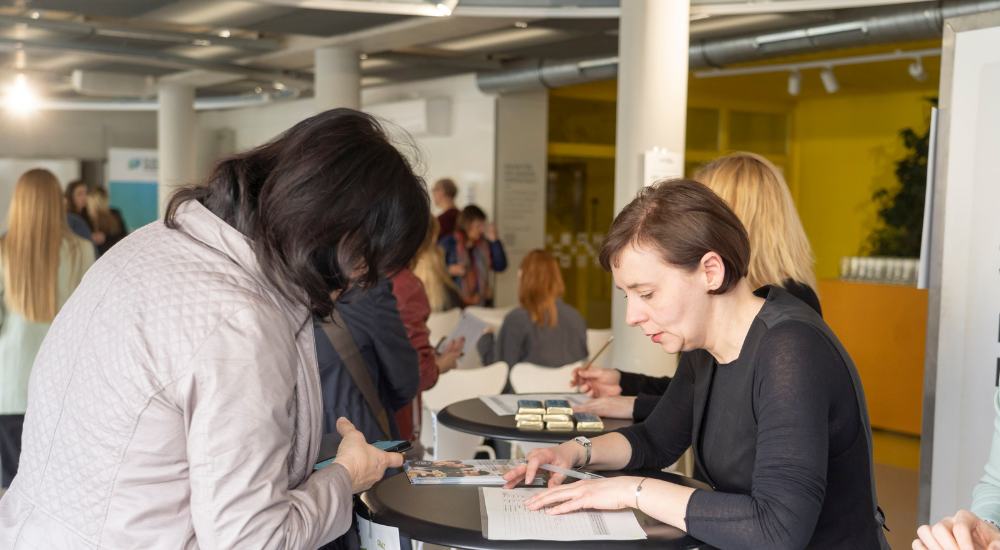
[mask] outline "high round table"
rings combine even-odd
[[[560,443],[581,435],[589,437],[594,437],[613,430],[633,424],[632,420],[602,419],[605,427],[604,432],[571,430],[567,431],[545,431],[518,430],[513,416],[498,416],[484,403],[478,397],[450,404],[437,413],[438,422],[452,429],[489,438],[544,443]],[[525,398],[530,398],[530,394],[525,394]]]
[[[483,538],[478,486],[464,485],[411,485],[405,474],[401,473],[382,481],[361,496],[356,511],[363,517],[377,523],[398,528],[402,536],[443,546],[473,550],[498,549],[551,549],[555,550],[584,548],[610,550],[641,548],[675,549],[712,548],[674,527],[661,523],[639,512],[635,513],[648,538],[644,540],[616,541],[586,541],[488,540]],[[638,471],[634,472],[601,472],[604,476],[627,475],[639,475],[661,479],[692,487],[707,489],[704,484],[685,477],[658,471]]]

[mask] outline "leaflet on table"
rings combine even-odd
[[[589,510],[557,515],[548,515],[544,510],[530,511],[524,505],[524,501],[545,489],[518,489],[506,490],[498,488],[484,487],[479,489],[483,536],[489,540],[538,540],[561,541],[610,540],[639,540],[647,538],[632,510],[614,511],[603,511]]]
[[[409,461],[404,464],[404,470],[411,484],[418,485],[451,484],[490,485],[504,485],[503,475],[524,461],[514,460],[439,460],[437,461]],[[546,481],[543,476],[536,479],[534,485],[543,485]]]
[[[488,396],[480,396],[480,400],[498,416],[507,416],[517,414],[518,400],[528,397],[533,400],[537,400],[544,403],[547,400],[565,400],[569,401],[571,405],[579,405],[591,400],[588,395],[581,393],[553,393],[551,394],[508,394]]]
[[[486,331],[488,327],[487,323],[470,313],[462,312],[459,322],[446,339],[439,343],[436,350],[439,354],[443,352],[453,340],[464,337],[463,354],[471,356],[478,353],[477,348],[477,344],[480,338]]]

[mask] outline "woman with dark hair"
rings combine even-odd
[[[491,282],[491,272],[503,272],[508,265],[504,249],[493,224],[487,224],[487,217],[484,211],[475,205],[469,205],[464,208],[459,215],[454,233],[443,237],[439,243],[445,252],[445,260],[448,270],[460,292],[464,305],[485,306],[493,306],[493,290]]]
[[[694,450],[697,475],[716,490],[698,490],[651,478],[624,476],[559,485],[564,476],[554,475],[549,490],[526,501],[528,508],[558,514],[585,508],[604,509],[636,508],[717,548],[825,548],[888,549],[875,493],[870,427],[861,383],[848,353],[814,310],[779,287],[766,286],[755,292],[746,278],[752,250],[745,228],[725,202],[704,185],[690,180],[671,180],[645,189],[615,218],[599,258],[627,299],[626,322],[640,329],[668,353],[683,352],[690,356],[647,421],[590,440],[580,437],[558,446],[530,452],[527,463],[507,474],[508,487],[523,479],[532,482],[541,464],[611,470],[664,468],[675,462],[690,445]]]
[[[81,237],[90,241],[92,240],[92,233],[89,223],[86,218],[87,194],[87,183],[81,180],[75,180],[67,184],[63,194],[67,214],[67,222],[72,232]]]
[[[346,531],[352,520],[352,496],[381,478],[386,468],[401,466],[402,456],[372,448],[346,418],[336,422],[343,439],[332,466],[313,472],[320,445],[322,415],[312,316],[331,316],[337,295],[349,288],[368,285],[406,265],[419,246],[430,216],[425,187],[373,117],[350,109],[334,109],[302,121],[267,144],[220,162],[205,185],[178,190],[169,202],[165,222],[149,224],[120,242],[98,262],[57,317],[36,360],[30,384],[20,471],[0,504],[0,547],[5,548],[208,548],[316,548]]]
[[[520,307],[514,309],[505,317],[497,335],[490,333],[483,335],[476,345],[483,363],[487,365],[500,360],[512,365],[522,362],[529,362],[541,366],[558,367],[587,358],[586,323],[578,312],[562,300],[565,289],[559,265],[551,254],[543,250],[533,250],[525,256],[518,271],[518,295]]]

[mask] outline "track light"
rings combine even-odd
[[[24,74],[18,74],[15,79],[14,83],[7,87],[3,102],[6,109],[16,115],[26,116],[38,109],[38,99],[36,94],[29,84]]]
[[[926,80],[927,74],[922,64],[922,58],[918,57],[908,66],[908,72],[911,77],[918,82],[922,82]]]
[[[839,84],[835,75],[831,67],[826,67],[820,73],[820,77],[824,88],[828,94],[836,93],[839,89]]]
[[[789,73],[788,82],[788,94],[792,96],[798,96],[801,90],[801,75],[799,71],[796,70]]]

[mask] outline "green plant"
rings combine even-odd
[[[877,256],[918,257],[920,253],[926,185],[930,127],[920,133],[909,127],[898,132],[907,151],[906,156],[896,162],[895,174],[900,186],[893,188],[879,188],[872,194],[872,199],[877,205],[878,225],[869,236],[865,248],[868,255]],[[935,107],[937,103],[936,97],[928,100]]]

